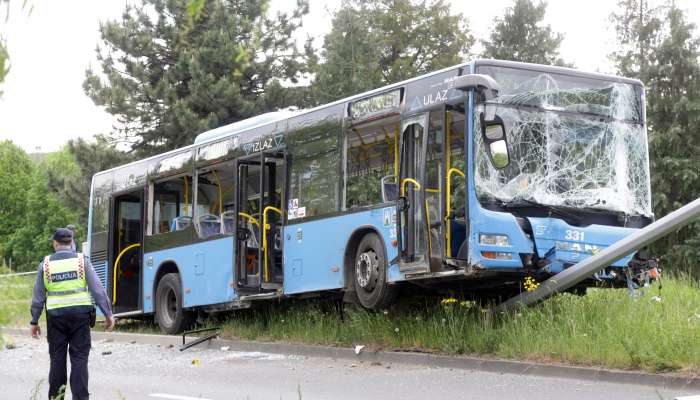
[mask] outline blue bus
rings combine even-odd
[[[396,299],[400,289],[457,287],[469,294],[517,293],[525,276],[546,279],[653,221],[652,215],[643,83],[636,80],[557,67],[492,60],[476,60],[307,110],[272,112],[199,134],[192,145],[95,174],[92,181],[88,233],[88,253],[111,298],[118,317],[153,316],[165,333],[181,332],[196,315],[250,307],[253,302],[292,297],[335,295],[370,309],[385,309]],[[655,271],[653,260],[641,251],[618,260],[583,283],[621,285],[647,278]]]

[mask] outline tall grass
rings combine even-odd
[[[626,290],[590,289],[585,296],[561,294],[536,306],[506,315],[495,315],[488,309],[459,299],[444,301],[438,298],[425,298],[419,302],[403,303],[385,313],[369,312],[356,307],[348,307],[343,316],[332,303],[314,301],[285,302],[235,313],[221,324],[224,337],[325,344],[345,346],[366,345],[372,348],[428,351],[452,354],[476,354],[541,361],[554,361],[577,364],[639,369],[658,372],[681,370],[694,373],[700,371],[700,289],[697,283],[681,276],[664,282],[660,302],[658,285],[651,286],[640,298],[631,298]]]

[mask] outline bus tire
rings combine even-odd
[[[354,286],[357,297],[361,305],[366,308],[376,310],[385,309],[394,302],[398,294],[398,287],[394,285],[389,285],[387,281],[387,261],[384,246],[378,235],[374,233],[368,233],[362,239],[357,247],[354,261]]]
[[[182,296],[182,286],[178,274],[172,273],[168,273],[162,277],[158,284],[155,299],[155,311],[156,320],[162,331],[167,334],[175,334],[180,332],[189,327],[193,321],[194,314],[190,311],[184,310],[182,306],[183,301]]]

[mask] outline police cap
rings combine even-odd
[[[66,228],[57,228],[52,237],[52,241],[53,240],[60,242],[68,242],[72,240],[73,239],[73,235],[72,231]]]

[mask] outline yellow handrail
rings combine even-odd
[[[268,259],[267,244],[267,231],[271,228],[267,221],[267,215],[268,211],[273,211],[277,213],[282,217],[282,211],[278,208],[271,206],[266,206],[263,212],[263,228],[262,247],[264,254],[264,278],[265,282],[269,282]]]
[[[116,298],[117,278],[117,273],[121,257],[125,254],[125,252],[131,249],[136,247],[140,247],[140,243],[136,243],[129,246],[128,246],[121,251],[117,257],[114,264],[113,289],[113,298],[112,305],[116,304]]]
[[[446,253],[447,257],[451,257],[451,226],[449,221],[451,213],[451,177],[454,172],[459,175],[464,179],[466,174],[457,168],[449,168],[446,178],[446,214],[445,218],[446,224]]]
[[[244,212],[239,212],[238,214],[243,217],[246,218],[251,221],[251,223],[260,227],[260,223],[259,222],[256,218],[249,214]]]
[[[406,183],[412,183],[419,191],[421,188],[421,186],[419,182],[414,179],[410,178],[404,178],[401,184],[401,196],[405,196],[405,191]]]

